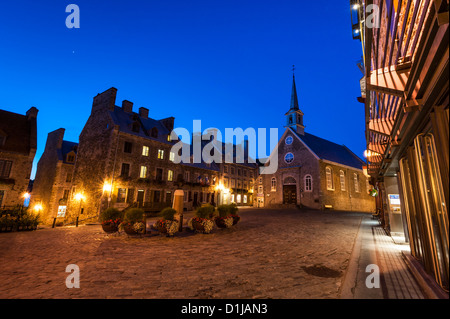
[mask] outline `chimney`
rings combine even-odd
[[[132,113],[133,109],[133,103],[127,100],[123,100],[122,104],[122,108],[124,112],[131,113]]]
[[[141,107],[139,109],[139,116],[144,119],[148,119],[148,115],[149,111],[147,108]]]
[[[26,113],[27,119],[29,120],[33,118],[35,119],[37,118],[38,110],[37,108],[33,107],[31,107]]]
[[[117,89],[113,87],[101,93],[94,97],[93,102],[92,112],[106,108],[107,110],[114,111],[115,103],[116,99]]]

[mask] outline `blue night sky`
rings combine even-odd
[[[32,174],[34,178],[37,163],[44,149],[48,132],[62,127],[66,129],[65,140],[78,142],[78,137],[90,113],[93,97],[111,87],[118,88],[116,105],[120,106],[123,99],[133,101],[135,112],[141,106],[149,108],[151,117],[157,119],[175,116],[175,127],[184,127],[191,131],[193,119],[202,120],[202,128],[217,127],[224,133],[226,128],[279,128],[279,137],[284,131],[284,114],[289,108],[292,79],[292,64],[296,65],[296,81],[300,107],[303,112],[307,132],[346,146],[361,158],[365,149],[364,122],[364,106],[355,100],[360,94],[359,79],[363,76],[355,64],[361,57],[361,43],[352,39],[349,1],[316,1],[294,0],[286,1],[146,0],[109,1],[63,0],[22,1],[2,1],[0,9],[0,109],[23,114],[32,106],[38,107],[38,149]],[[68,14],[64,11],[70,3],[78,4],[81,14],[80,29],[68,29],[65,24]]]

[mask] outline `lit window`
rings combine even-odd
[[[360,190],[359,175],[356,173],[354,173],[354,180],[355,188],[355,192],[360,192]]]
[[[170,143],[171,139],[170,133],[167,137],[167,141],[169,141]]]
[[[346,190],[345,179],[345,175],[344,171],[341,170],[340,173],[340,177],[341,191],[345,191]]]
[[[285,156],[285,162],[288,164],[292,163],[294,159],[294,155],[291,153],[287,153]]]
[[[147,146],[143,146],[142,152],[142,156],[149,156],[149,147]]]
[[[173,162],[175,159],[175,153],[174,152],[170,152],[169,156],[169,160]]]
[[[276,191],[276,179],[274,176],[271,180],[271,191]]]
[[[313,189],[312,180],[312,176],[310,175],[306,175],[305,178],[304,183],[305,181],[305,191],[307,192],[311,192]]]
[[[173,181],[173,174],[174,174],[172,170],[168,170],[168,181]]]
[[[158,159],[162,159],[160,160],[164,159],[164,150],[158,150]]]
[[[332,173],[332,169],[330,167],[326,167],[326,175],[327,189],[330,190],[334,190],[333,180]]]
[[[145,166],[141,166],[140,169],[140,178],[146,178],[147,176],[147,167]]]

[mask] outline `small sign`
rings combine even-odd
[[[389,198],[390,205],[400,205],[400,199],[398,194],[394,194],[396,195],[389,195],[388,194]]]
[[[60,217],[64,218],[66,213],[66,210],[67,206],[59,206],[58,209],[57,217],[60,218]]]

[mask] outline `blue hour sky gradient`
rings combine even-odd
[[[175,127],[184,127],[192,131],[192,120],[202,120],[202,128],[216,127],[224,133],[226,128],[279,128],[279,138],[284,133],[284,114],[289,108],[292,79],[292,64],[296,65],[296,81],[300,107],[303,112],[307,132],[346,146],[362,158],[365,148],[364,125],[364,106],[355,100],[360,94],[359,79],[363,76],[355,64],[361,57],[361,43],[352,39],[349,1],[321,1],[287,0],[283,1],[149,0],[106,1],[100,0],[54,0],[24,1],[2,1],[0,7],[0,109],[23,114],[32,106],[38,107],[38,149],[32,174],[34,178],[37,163],[44,149],[48,132],[62,127],[66,129],[65,140],[78,142],[78,137],[90,113],[93,97],[111,87],[118,88],[116,106],[126,99],[134,102],[134,111],[143,106],[150,110],[150,117],[157,119],[175,116]],[[68,29],[65,24],[67,4],[76,3],[80,8],[80,29]]]

